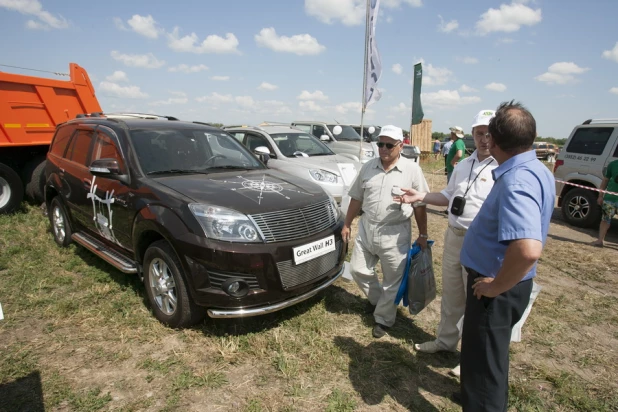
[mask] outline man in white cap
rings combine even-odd
[[[455,166],[459,162],[465,157],[466,152],[465,148],[465,144],[463,140],[461,140],[464,136],[464,132],[462,127],[458,126],[450,127],[451,135],[451,139],[454,141],[449,150],[446,161],[447,179],[447,183],[449,182]]]
[[[372,334],[376,338],[381,338],[395,322],[397,309],[394,302],[401,282],[408,252],[411,245],[411,217],[413,213],[420,233],[416,241],[423,249],[427,247],[427,218],[425,205],[420,203],[413,205],[394,202],[393,194],[402,194],[399,188],[410,187],[424,193],[429,190],[420,166],[416,163],[400,155],[403,145],[402,128],[389,125],[381,128],[377,144],[380,158],[375,158],[364,164],[349,190],[350,202],[342,231],[343,242],[350,242],[352,222],[362,209],[363,213],[358,223],[358,231],[354,244],[350,265],[350,271],[354,279],[369,301],[368,306],[374,317],[375,323]],[[382,284],[380,284],[375,268],[379,259],[383,274]]]
[[[430,193],[423,193],[416,190],[403,190],[407,193],[402,197],[405,203],[420,201],[437,206],[448,206],[449,220],[444,239],[444,250],[442,260],[442,284],[441,317],[436,340],[414,345],[415,349],[420,352],[433,353],[440,351],[456,351],[461,334],[461,321],[465,311],[467,274],[460,262],[460,254],[465,233],[493,186],[494,182],[491,171],[499,166],[489,152],[488,125],[495,112],[491,110],[482,110],[474,118],[472,128],[476,149],[470,156],[457,164],[446,188],[440,192]],[[459,375],[459,366],[452,370],[450,374]]]

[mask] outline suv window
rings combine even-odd
[[[75,134],[72,140],[70,149],[67,153],[66,158],[79,164],[86,166],[88,166],[87,163],[89,150],[93,135],[93,130],[78,130],[77,134]]]
[[[307,125],[294,125],[294,127],[307,133],[311,133],[311,126]]]
[[[253,153],[254,150],[258,147],[262,146],[268,148],[272,154],[272,150],[269,145],[267,139],[262,136],[250,134],[247,134],[246,147]]]
[[[614,129],[611,127],[584,127],[577,130],[571,140],[566,150],[567,152],[594,155],[601,155],[603,152],[607,142]]]
[[[121,171],[124,171],[124,164],[123,160],[113,139],[105,133],[101,131],[97,131],[95,139],[91,161],[102,159],[115,159],[118,161]]]
[[[336,136],[336,140],[341,141],[360,141],[360,135],[354,131],[353,127],[346,125],[341,125],[333,124],[327,126],[332,133],[335,126],[340,126],[342,130],[340,134]]]
[[[63,157],[69,142],[72,135],[75,130],[75,127],[69,126],[65,126],[58,129],[51,148],[51,153],[60,157]]]
[[[330,155],[334,154],[327,146],[313,136],[305,133],[277,133],[270,135],[279,149],[286,157],[290,157],[294,156],[294,152],[299,151],[303,152],[310,156],[323,155]]]
[[[326,131],[324,126],[318,125],[314,125],[313,127],[312,134],[319,139],[322,135],[328,135],[328,133]]]

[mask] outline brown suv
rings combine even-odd
[[[304,179],[269,169],[227,132],[210,126],[176,120],[148,120],[137,115],[111,116],[96,114],[75,119],[58,126],[47,157],[45,197],[55,241],[61,246],[76,242],[123,272],[141,274],[154,315],[163,323],[173,327],[188,326],[199,321],[205,314],[217,318],[243,317],[269,313],[301,302],[333,283],[342,273],[347,246],[341,240],[342,216],[333,198],[319,186]]]
[[[558,146],[548,143],[541,142],[533,144],[533,148],[536,152],[537,158],[552,162],[554,161],[556,156],[559,152]]]

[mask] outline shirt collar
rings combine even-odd
[[[523,164],[537,159],[536,154],[534,150],[530,150],[523,153],[521,153],[512,157],[497,167],[496,169],[492,170],[493,179],[496,181],[504,174],[514,168],[519,166]]]
[[[398,171],[402,171],[402,169],[399,165],[401,161],[402,157],[401,154],[400,154],[397,160],[397,161],[393,167],[390,171],[397,169]],[[378,158],[378,161],[375,167],[385,171],[385,170],[382,163],[380,158]]]
[[[479,164],[488,163],[496,160],[491,156],[491,155],[482,161],[479,160],[478,155],[478,150],[475,150],[469,157],[470,159],[475,161],[479,163]]]

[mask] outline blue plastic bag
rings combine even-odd
[[[436,295],[435,277],[433,271],[433,265],[431,247],[435,241],[429,240],[427,249],[423,251],[420,246],[415,242],[411,247],[408,253],[402,281],[395,300],[397,306],[403,299],[403,306],[408,307],[411,314],[416,315],[426,307],[429,303],[435,299]]]

